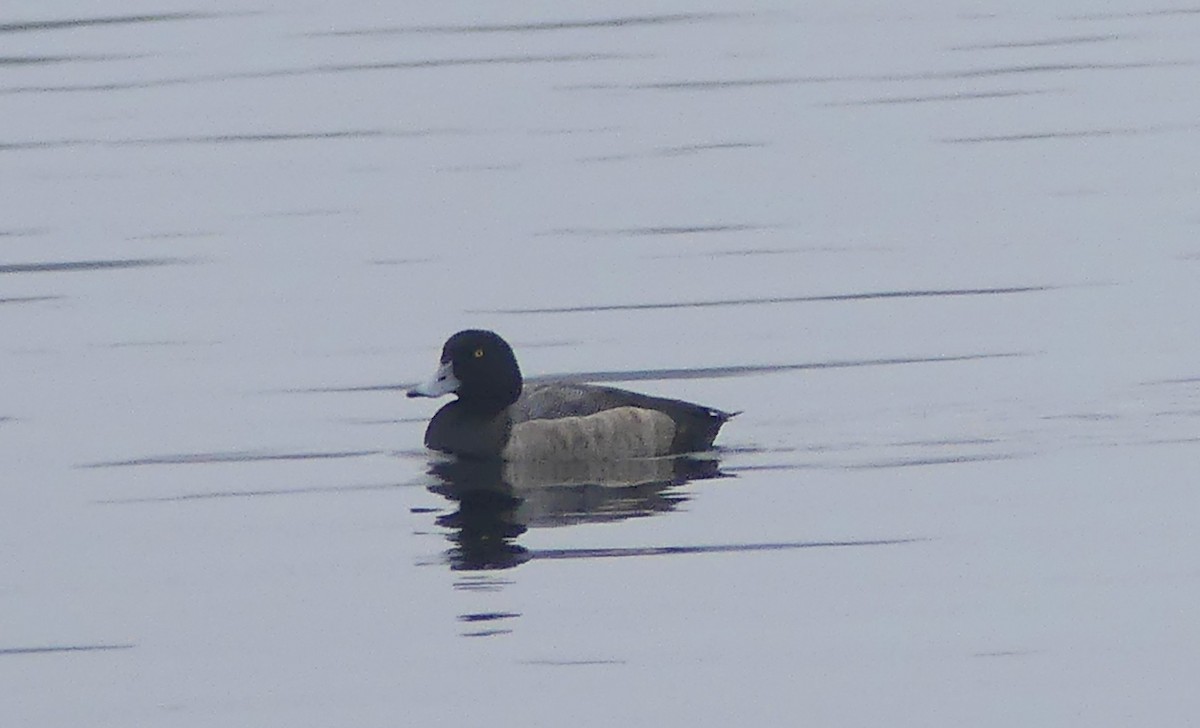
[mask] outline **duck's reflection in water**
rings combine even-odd
[[[457,511],[436,518],[438,524],[451,530],[448,537],[454,545],[447,555],[454,570],[510,569],[532,558],[531,553],[516,541],[530,527],[547,527],[619,520],[668,512],[687,497],[673,488],[693,480],[723,477],[716,460],[676,457],[619,461],[518,462],[451,460],[434,463],[429,471],[438,481],[429,488],[457,504]]]

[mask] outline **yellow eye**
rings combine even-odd
[[[474,358],[478,359],[484,357],[484,350],[481,348],[477,348],[473,353]]]

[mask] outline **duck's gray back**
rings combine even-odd
[[[514,423],[531,420],[554,419],[575,416],[585,416],[621,406],[630,406],[631,403],[611,395],[611,389],[568,383],[550,383],[526,385],[520,397],[510,410]]]

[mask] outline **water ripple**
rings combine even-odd
[[[74,29],[101,26],[131,24],[217,18],[223,16],[213,13],[185,12],[97,17],[74,19],[27,21],[0,24],[0,33]]]
[[[578,157],[576,161],[584,163],[619,161],[639,159],[687,156],[707,152],[752,149],[762,148],[769,146],[764,142],[718,142],[662,147],[648,152],[629,154],[613,154]]]
[[[44,295],[40,296],[0,297],[0,304],[15,304],[41,302],[53,300],[59,300],[64,298],[64,296],[56,295]]]
[[[297,452],[240,451],[174,454],[117,461],[108,461],[85,464],[77,467],[86,468],[129,467],[151,465],[177,465],[254,462],[267,461],[282,461],[351,458],[379,454],[380,451],[366,450],[362,451]]]
[[[1027,454],[1013,453],[1000,453],[996,454],[985,454],[938,457],[924,457],[902,458],[844,465],[848,469],[881,469],[937,465],[956,464],[1013,460],[1028,456]]]
[[[1165,8],[1141,11],[1113,12],[1104,12],[1070,15],[1064,17],[1068,20],[1102,20],[1119,19],[1169,17],[1200,14],[1200,8]]]
[[[55,653],[80,652],[123,650],[135,648],[135,644],[96,644],[94,645],[76,645],[0,648],[0,656]]]
[[[528,23],[510,23],[488,24],[405,26],[313,33],[312,36],[360,36],[428,33],[433,34],[462,34],[532,32],[591,29],[605,29],[659,25],[687,24],[744,17],[741,13],[710,12],[706,13],[683,13],[640,15],[578,20],[547,21]]]
[[[945,138],[938,140],[943,143],[956,144],[1001,142],[1015,142],[1082,139],[1121,136],[1131,136],[1179,131],[1195,131],[1197,125],[1161,125],[1159,126],[1133,127],[1122,127],[1026,133]]]
[[[646,56],[623,53],[565,53],[561,54],[529,54],[498,56],[443,58],[418,60],[373,62],[346,64],[325,64],[305,67],[174,77],[140,81],[118,81],[88,84],[49,86],[19,86],[0,89],[0,94],[72,92],[110,91],[128,90],[252,79],[268,79],[365,71],[418,70],[494,65],[520,65],[550,63],[571,63],[616,60],[634,60]]]
[[[558,235],[581,236],[666,236],[726,232],[738,232],[776,229],[777,226],[733,223],[735,224],[724,224],[638,227],[628,228],[555,228],[535,233],[540,236]]]
[[[1001,66],[942,72],[874,76],[867,80],[895,81],[953,79],[981,78],[1006,75],[1038,73],[1056,73],[1076,71],[1137,70],[1195,66],[1199,61],[1195,59],[1168,59],[1164,60],[1095,63],[1048,63]]]
[[[695,308],[823,302],[878,300],[913,298],[951,297],[1016,294],[1056,290],[1058,286],[1038,285],[993,288],[903,290],[805,296],[763,297],[682,302],[615,304],[584,306],[524,308],[479,310],[467,311],[471,313],[506,314],[546,314]]]
[[[63,272],[75,272],[105,270],[127,269],[184,264],[194,262],[193,260],[176,258],[147,258],[143,259],[125,259],[45,262],[0,265],[0,274],[23,273]]]
[[[47,233],[49,229],[43,228],[16,228],[12,229],[0,229],[0,237],[33,237],[43,235]]]
[[[425,136],[426,132],[390,132],[382,130],[367,129],[306,132],[272,132],[139,138],[116,139],[80,138],[0,143],[0,151],[11,151],[88,146],[109,146],[113,147],[134,146],[214,144],[281,142],[321,140],[357,139],[402,136]]]
[[[704,79],[654,82],[630,84],[610,83],[595,83],[564,85],[555,87],[559,90],[661,90],[672,91],[719,90],[821,83],[852,80],[864,80],[860,78],[828,76],[814,76],[812,77],[774,77],[731,79]]]
[[[1058,93],[1062,93],[1064,89],[1036,89],[1032,90],[1005,90],[986,92],[958,92],[939,94],[905,96],[879,97],[849,101],[831,102],[822,105],[829,107],[912,104],[923,103],[951,102],[996,99]]]
[[[510,612],[484,612],[482,613],[472,613],[459,615],[458,620],[462,622],[472,623],[492,621],[515,618],[521,616],[520,613]]]
[[[485,630],[466,632],[462,633],[462,637],[487,637],[503,635],[512,633],[512,629],[488,629],[490,630]]]
[[[146,57],[141,55],[118,55],[98,54],[92,55],[81,54],[77,55],[55,56],[36,55],[14,56],[0,56],[0,66],[27,66],[79,62],[97,62],[127,60],[132,60]]]
[[[595,371],[570,374],[527,377],[526,381],[537,383],[543,381],[567,381],[583,383],[684,380],[726,378],[796,371],[934,363],[944,363],[1030,356],[1026,351],[926,357],[905,357],[767,365],[753,365],[642,370],[627,370]]]
[[[634,83],[591,83],[557,86],[558,90],[574,91],[605,90],[636,91],[706,91],[807,84],[882,82],[898,82],[989,78],[997,76],[1080,71],[1117,71],[1188,67],[1200,64],[1200,60],[1189,58],[1139,61],[1079,63],[1044,63],[995,66],[954,70],[895,74],[851,74],[831,76],[791,76],[731,79],[684,79],[673,81]]]
[[[1055,37],[1023,41],[1011,41],[969,44],[953,46],[949,50],[961,51],[1034,48],[1109,42],[1123,39],[1123,36],[1112,34],[1102,34],[1098,35],[1086,35]]]
[[[618,659],[579,659],[575,660],[559,659],[534,659],[530,660],[521,660],[520,664],[539,666],[562,667],[592,666],[607,665],[623,665],[628,664],[628,660]]]
[[[390,490],[403,486],[395,483],[372,485],[316,486],[291,488],[218,491],[161,496],[97,500],[93,502],[102,504],[174,503],[239,498],[254,498],[276,496],[319,494],[336,494]],[[94,467],[106,466],[109,464],[99,464]],[[141,462],[135,462],[131,464],[149,464]]]
[[[798,549],[905,545],[929,540],[922,538],[902,538],[894,539],[761,543],[683,546],[608,548],[555,549],[533,550],[529,553],[533,559],[561,560],[566,559],[614,558],[627,557],[724,553],[791,550]]]

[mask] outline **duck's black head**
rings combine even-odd
[[[426,396],[433,397],[455,392],[462,407],[483,413],[497,412],[516,402],[522,391],[522,377],[514,354],[509,344],[496,333],[485,330],[464,330],[453,335],[444,344],[439,368],[432,379],[408,391],[408,397]]]

